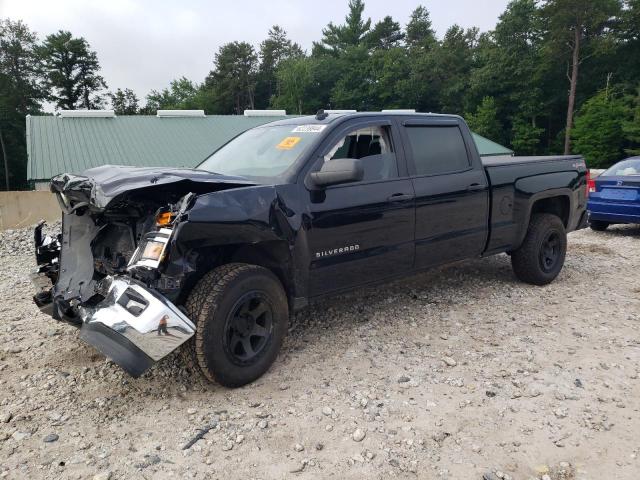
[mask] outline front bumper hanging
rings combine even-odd
[[[159,294],[145,287],[129,277],[106,277],[99,287],[107,292],[105,298],[94,307],[80,306],[79,311],[83,321],[80,331],[80,338],[91,344],[133,376],[138,377],[154,363],[166,356],[192,337],[195,332],[195,325],[175,305]]]
[[[80,338],[92,345],[134,377],[138,377],[152,365],[176,349],[195,334],[195,325],[179,308],[159,293],[128,276],[107,276],[98,283],[95,290],[99,296],[94,296],[86,301],[76,300],[66,300],[56,293],[55,285],[59,279],[60,265],[60,239],[42,236],[43,223],[36,228],[35,235],[37,269],[32,275],[32,281],[36,287],[35,304],[44,312],[59,320],[63,320],[80,327]]]

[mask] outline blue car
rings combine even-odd
[[[602,231],[612,224],[640,224],[640,156],[621,161],[611,167],[596,178],[589,180],[589,195],[587,207],[590,226],[593,230]]]

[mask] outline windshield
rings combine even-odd
[[[262,177],[278,177],[291,167],[318,135],[327,125],[284,125],[259,127],[249,130],[235,138],[215,152],[196,168],[200,169],[233,176]]]
[[[611,167],[602,174],[602,176],[625,176],[640,175],[640,157],[635,157],[620,162]]]

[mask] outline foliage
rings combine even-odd
[[[364,40],[370,29],[371,23],[370,19],[363,20],[363,13],[365,6],[363,0],[349,0],[348,6],[350,11],[345,18],[345,23],[341,25],[336,25],[331,22],[322,31],[323,37],[319,43],[314,43],[314,53],[318,54],[329,53],[337,55],[344,52],[350,47],[358,46]]]
[[[475,113],[468,113],[465,118],[469,126],[475,133],[491,139],[497,142],[501,141],[503,128],[498,117],[496,103],[493,97],[484,97],[481,104],[478,107]]]
[[[637,88],[637,95],[633,100],[633,104],[628,118],[622,125],[626,140],[629,142],[629,146],[625,149],[626,153],[632,155],[640,155],[640,87]]]
[[[152,90],[147,96],[147,103],[145,108],[140,112],[146,114],[154,114],[157,110],[164,109],[199,109],[198,95],[200,90],[198,85],[185,77],[182,77],[171,82],[169,87],[160,91]]]
[[[258,65],[258,58],[253,47],[249,43],[236,41],[221,46],[214,60],[214,67],[205,80],[205,88],[213,100],[215,107],[219,113],[228,114],[242,114],[245,109],[253,109],[255,105],[255,93]]]
[[[556,57],[560,60],[568,63],[569,91],[565,130],[564,154],[569,154],[571,145],[571,139],[579,76],[579,67],[586,59],[606,53],[613,47],[613,36],[609,33],[621,14],[621,0],[546,0],[541,10],[547,29],[546,36],[546,44],[549,54]]]
[[[256,91],[256,103],[263,105],[268,105],[275,94],[277,85],[276,72],[282,62],[292,58],[298,58],[304,56],[304,53],[299,45],[288,39],[286,32],[279,25],[274,25],[269,31],[268,38],[261,43],[259,52],[260,62],[257,78]]]
[[[98,74],[100,67],[96,52],[91,50],[87,41],[83,38],[74,38],[70,32],[61,30],[56,33],[47,36],[43,44],[36,49],[40,58],[46,86],[49,93],[48,99],[56,104],[57,108],[72,110],[79,108],[90,109],[100,108],[103,104],[103,98],[100,92],[107,87],[105,80]]]
[[[25,115],[40,113],[45,93],[39,74],[39,63],[36,53],[37,37],[22,21],[2,20],[0,24],[0,145],[2,166],[0,175],[3,187],[17,189],[26,187],[26,163]]]
[[[311,60],[304,56],[300,57],[289,58],[281,61],[276,72],[276,79],[278,86],[279,94],[273,97],[272,102],[273,107],[300,114],[310,110],[307,104],[309,96],[308,93],[312,86],[312,80],[310,64]]]
[[[116,115],[134,115],[139,113],[139,101],[135,93],[131,89],[125,88],[124,91],[119,88],[115,92],[111,92],[107,94],[110,100],[112,108]]]
[[[574,146],[576,152],[582,154],[585,158],[589,167],[596,168],[604,168],[621,159],[624,155],[625,137],[623,130],[623,125],[628,115],[628,108],[623,98],[609,94],[604,90],[591,98],[583,105],[576,118],[574,133]]]
[[[534,123],[521,117],[516,117],[513,121],[512,126],[511,139],[511,143],[516,155],[534,155],[538,153],[541,139],[541,135],[544,131],[544,128],[536,127]]]

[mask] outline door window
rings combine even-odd
[[[456,126],[407,126],[405,130],[411,152],[416,175],[434,175],[465,170],[470,167],[468,155],[460,129]]]
[[[338,141],[324,157],[325,161],[343,158],[361,159],[364,170],[364,176],[363,181],[370,181],[390,179],[398,176],[396,157],[393,148],[388,127],[378,126],[373,126],[352,131]]]

